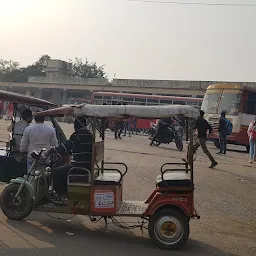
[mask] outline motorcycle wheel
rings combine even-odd
[[[151,143],[155,146],[159,146],[161,143],[158,141],[154,141]]]
[[[24,186],[23,190],[20,193],[16,199],[15,196],[20,186],[20,184],[9,184],[3,191],[1,195],[1,200],[0,202],[1,208],[4,214],[10,219],[17,220],[21,220],[25,218],[31,213],[33,204],[33,201],[29,192]]]
[[[176,139],[175,143],[178,150],[181,151],[183,150],[183,142],[181,138],[177,138],[179,139]]]

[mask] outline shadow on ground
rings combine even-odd
[[[49,218],[44,218],[40,212],[32,215],[25,221],[16,221],[8,220],[3,224],[22,239],[28,241],[30,237],[34,238],[35,242],[28,242],[28,248],[8,248],[8,246],[2,246],[6,248],[0,248],[0,256],[30,255],[37,256],[48,255],[46,256],[59,255],[63,256],[68,255],[99,255],[110,256],[119,255],[127,256],[133,255],[150,256],[173,255],[177,256],[182,255],[229,255],[216,248],[202,242],[190,239],[182,249],[174,251],[167,251],[156,248],[155,246],[147,236],[141,237],[136,236],[133,232],[119,229],[113,229],[105,230],[102,224],[91,224],[89,229],[87,226],[88,221],[85,221],[84,217],[76,217],[69,222]],[[48,245],[43,248],[37,245],[43,242]],[[53,232],[48,232],[42,229],[43,225],[49,230]],[[33,225],[33,221],[40,222],[40,225]],[[67,235],[66,232],[73,232],[72,236]],[[95,229],[92,228],[95,225]]]

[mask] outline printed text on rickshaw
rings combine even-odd
[[[114,208],[114,193],[112,192],[102,192],[100,193],[94,193],[94,200],[95,208]]]

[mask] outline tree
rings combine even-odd
[[[19,64],[18,62],[4,60],[0,59],[0,81],[7,81],[7,82],[12,79],[12,77],[18,76]]]
[[[105,78],[104,65],[98,67],[96,63],[95,62],[89,63],[87,59],[86,58],[85,63],[82,62],[84,61],[80,58],[75,58],[75,59],[74,63],[71,59],[72,67],[72,74],[70,74],[74,77],[91,78],[100,78],[98,77]]]
[[[32,64],[25,67],[20,67],[19,63],[14,61],[9,61],[0,59],[0,81],[9,82],[27,82],[29,77],[33,76],[37,76],[41,77],[46,75],[45,70],[47,66],[48,61],[51,59],[49,55],[42,55],[36,62]],[[95,62],[89,63],[87,59],[84,64],[82,60],[83,59],[75,58],[75,62],[71,61],[72,65],[73,63],[72,74],[70,74],[74,77],[91,78],[105,77],[104,66],[97,66]]]

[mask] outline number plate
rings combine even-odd
[[[114,208],[114,193],[112,192],[102,192],[100,193],[94,193],[94,204],[95,208]]]

